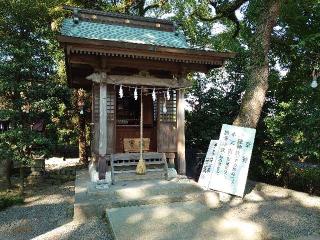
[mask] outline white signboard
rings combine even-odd
[[[240,196],[242,197],[244,192],[253,146],[256,129],[246,128],[230,125],[223,124],[218,144],[215,155],[212,173],[210,179],[209,188],[234,195]]]
[[[209,189],[209,185],[211,176],[211,172],[212,173],[214,168],[213,167],[216,150],[217,150],[218,140],[211,140],[209,146],[207,153],[205,158],[200,176],[198,182],[201,187],[206,190]]]

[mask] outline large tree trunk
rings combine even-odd
[[[19,193],[21,197],[22,195],[23,197],[25,188],[24,183],[25,185],[24,180],[24,164],[20,163],[19,171],[20,175],[20,182]]]
[[[268,55],[270,47],[270,42],[272,30],[276,23],[277,18],[279,14],[280,4],[280,0],[273,0],[262,3],[265,5],[257,20],[256,31],[253,37],[253,41],[250,47],[251,51],[251,60],[249,80],[242,101],[240,112],[232,124],[239,126],[254,128],[257,126],[265,99],[268,87],[269,66]]]
[[[6,178],[7,186],[8,189],[12,187],[11,178],[12,169],[12,165],[13,163],[11,159],[7,159],[5,162],[5,174]]]

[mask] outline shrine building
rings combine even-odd
[[[72,17],[64,19],[58,39],[64,50],[67,76],[69,86],[73,88],[83,88],[92,92],[92,133],[91,150],[93,158],[100,171],[106,170],[103,166],[109,165],[111,155],[121,153],[130,155],[139,151],[140,138],[144,139],[142,146],[144,154],[160,153],[165,155],[171,165],[175,165],[179,174],[186,174],[185,139],[185,112],[184,93],[186,88],[190,87],[190,83],[186,78],[189,73],[198,72],[206,73],[212,69],[222,67],[227,59],[233,57],[234,53],[219,52],[191,47],[183,35],[176,28],[174,23],[167,20],[118,14],[91,10],[67,7],[74,12]]]

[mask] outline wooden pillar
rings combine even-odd
[[[87,146],[86,135],[86,124],[84,107],[86,98],[86,93],[83,89],[79,89],[75,91],[77,99],[78,113],[78,140],[79,158],[80,162],[86,165],[88,164]]]
[[[184,90],[180,90],[176,93],[178,94],[177,99],[177,153],[178,173],[184,175],[186,174],[186,169],[185,148],[185,107],[184,94]]]
[[[105,179],[105,173],[107,170],[107,161],[106,157],[107,143],[107,85],[104,83],[100,83],[100,87],[99,91],[100,95],[99,102],[100,100],[99,109],[99,149],[98,147],[99,157],[98,167],[99,175],[99,179]]]
[[[174,160],[175,158],[175,153],[168,153],[167,152],[166,157],[168,160],[168,165],[170,168],[174,168],[175,166]]]

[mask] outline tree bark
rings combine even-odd
[[[24,164],[21,163],[20,166],[19,170],[20,174],[19,173],[20,177],[19,175],[20,179],[20,184],[19,193],[21,197],[22,195],[23,197],[25,188],[24,185]]]
[[[7,185],[7,189],[10,189],[12,186],[11,179],[12,165],[12,161],[11,159],[7,159],[5,162],[5,173]]]
[[[280,0],[272,0],[270,1],[265,1],[264,10],[260,14],[257,21],[256,31],[253,37],[252,43],[250,47],[252,51],[251,57],[252,59],[250,66],[248,84],[245,91],[239,113],[232,125],[242,126],[245,127],[256,128],[261,114],[268,88],[269,64],[268,55],[270,48],[270,44],[271,34],[276,23],[277,17],[279,16],[280,4]]]

